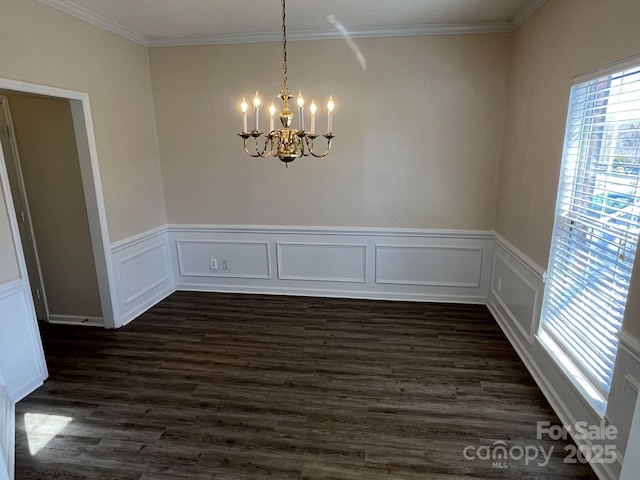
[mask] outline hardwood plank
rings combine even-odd
[[[119,331],[41,324],[50,377],[46,384],[17,405],[17,455],[16,480],[98,480],[322,479],[376,480],[539,479],[596,478],[588,465],[564,463],[566,441],[536,440],[536,421],[560,423],[485,306],[294,297],[177,292]],[[510,460],[499,468],[490,461],[464,458],[464,447],[494,446],[499,441],[510,447],[534,446],[554,450],[548,464]],[[72,419],[33,455],[29,447],[27,414]],[[46,437],[48,427],[43,423],[36,434]]]

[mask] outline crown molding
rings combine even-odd
[[[73,16],[81,20],[94,25],[102,29],[120,36],[148,48],[149,44],[149,38],[108,19],[67,0],[38,0],[39,2]]]
[[[182,46],[228,44],[270,42],[276,42],[281,40],[281,32],[268,33],[264,32],[247,34],[243,33],[171,38],[151,38],[138,33],[74,3],[70,0],[38,0],[39,2],[59,10],[98,27],[132,41],[145,47]],[[510,22],[478,23],[431,25],[380,27],[351,31],[348,34],[350,38],[365,38],[399,36],[446,35],[457,34],[506,33],[512,32],[544,4],[548,0],[534,0],[527,3],[526,7]],[[292,31],[288,33],[289,40],[303,40],[341,39],[345,36],[339,31],[333,29],[318,31]]]
[[[511,27],[512,31],[516,30],[519,26],[523,24],[528,18],[547,2],[547,0],[535,0],[527,2],[525,6],[514,18],[511,23]]]
[[[348,38],[368,38],[400,36],[448,35],[455,34],[494,33],[507,33],[512,31],[511,23],[505,22],[496,23],[468,24],[426,25],[407,27],[385,27],[348,31]],[[161,39],[149,39],[148,47],[209,45],[269,42],[278,42],[282,40],[282,33],[271,33],[231,34]],[[341,39],[346,37],[336,30],[327,30],[323,31],[287,31],[288,40],[294,41],[311,40]]]

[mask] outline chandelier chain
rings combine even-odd
[[[283,38],[282,42],[283,46],[283,92],[286,96],[287,84],[287,42],[286,21],[286,17],[285,0],[281,0],[282,8],[282,28]]]

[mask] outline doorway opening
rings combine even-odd
[[[103,327],[103,322],[82,184],[69,100],[0,90],[0,141],[2,145],[15,212],[37,318],[53,323],[89,324]]]
[[[25,260],[35,308],[38,319],[59,323],[81,323],[116,328],[111,288],[112,281],[110,248],[88,94],[4,79],[0,79],[0,121],[7,125],[0,134],[6,167],[11,180],[10,187],[22,248],[18,255]]]

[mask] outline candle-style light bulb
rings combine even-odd
[[[304,99],[302,96],[301,91],[299,91],[297,98],[298,113],[299,119],[299,127],[300,131],[304,131]]]
[[[317,107],[313,100],[312,101],[310,106],[311,120],[311,124],[310,133],[313,134],[315,133],[315,123],[316,117]]]
[[[240,107],[241,107],[243,124],[243,128],[242,133],[246,133],[248,129],[247,122],[247,115],[248,105],[245,98],[243,97]]]
[[[254,117],[254,129],[255,131],[259,131],[259,109],[261,101],[260,100],[257,90],[255,96],[253,100],[254,112],[255,116]]]
[[[328,116],[328,133],[331,133],[332,129],[332,113],[335,107],[335,104],[331,95],[327,104]]]
[[[272,102],[269,107],[270,121],[270,132],[274,130],[274,117],[276,110],[276,108]]]

